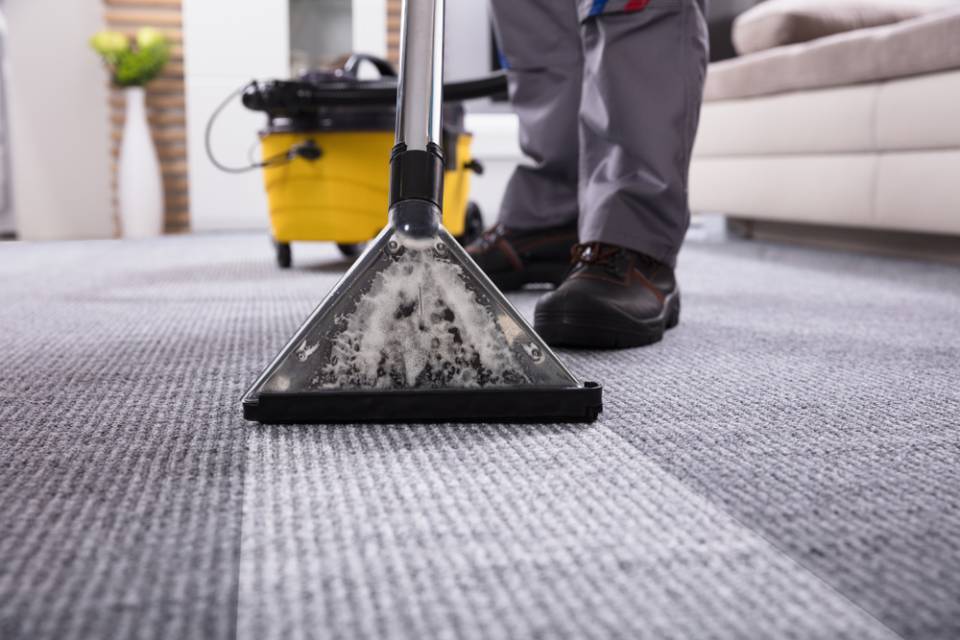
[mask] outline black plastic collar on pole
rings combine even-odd
[[[415,199],[429,201],[439,208],[442,207],[444,160],[442,150],[437,144],[429,142],[426,150],[412,150],[402,143],[395,145],[391,154],[390,207],[401,201]]]

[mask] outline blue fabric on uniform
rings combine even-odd
[[[593,0],[593,3],[587,16],[594,16],[598,15],[602,13],[608,0]]]
[[[498,58],[501,68],[508,70],[511,68],[510,64],[507,58],[501,49],[497,48],[497,54]]]

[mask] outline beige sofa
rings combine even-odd
[[[829,36],[805,43],[778,47],[711,65],[690,177],[691,207],[696,211],[720,212],[744,219],[960,235],[960,9],[954,8],[893,24]]]

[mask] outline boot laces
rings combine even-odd
[[[495,245],[501,237],[505,236],[505,230],[503,226],[499,224],[497,224],[492,227],[484,231],[478,239],[479,245],[485,250]]]
[[[663,264],[641,253],[630,251],[621,247],[598,242],[575,244],[571,249],[571,258],[572,270],[578,270],[592,266],[600,267],[612,275],[622,276],[626,273],[626,269],[632,264],[639,267],[658,269]]]
[[[571,248],[571,262],[574,266],[581,265],[591,265],[604,266],[613,264],[624,251],[620,247],[595,242],[576,244]]]

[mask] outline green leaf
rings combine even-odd
[[[131,47],[130,41],[124,34],[113,31],[105,30],[99,32],[92,37],[90,41],[91,47],[103,57],[115,57],[129,51]]]
[[[145,27],[138,30],[134,45],[128,37],[122,33],[114,31],[100,31],[90,39],[90,45],[103,59],[112,72],[114,82],[122,87],[144,85],[160,74],[169,59],[170,53],[169,40],[158,30],[151,27]]]

